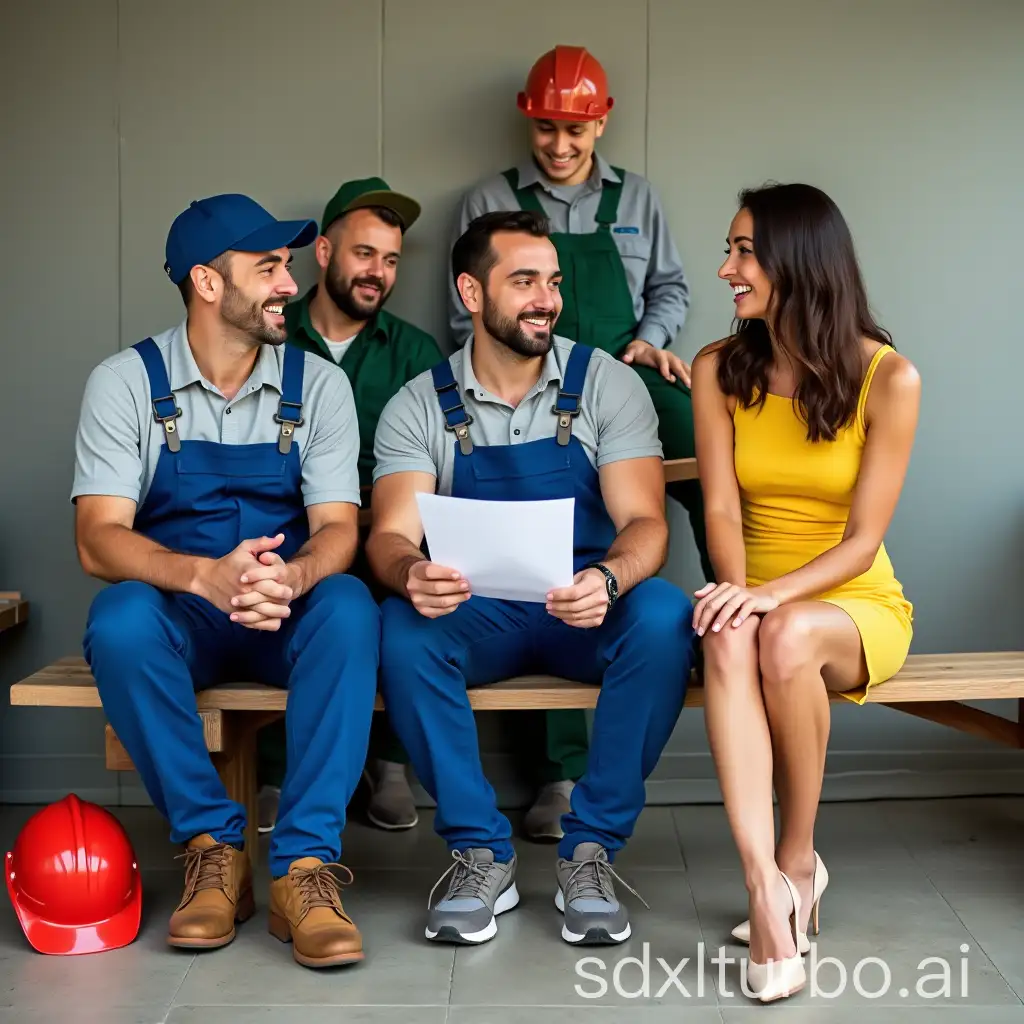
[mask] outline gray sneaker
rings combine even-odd
[[[617,879],[647,906],[646,902],[615,872],[608,860],[605,848],[594,842],[578,844],[571,861],[560,857],[557,862],[558,889],[555,899],[556,908],[564,914],[562,938],[570,944],[598,945],[620,943],[628,939],[631,933],[627,910],[616,898],[612,878]]]
[[[515,907],[520,902],[515,880],[516,857],[506,864],[494,862],[493,851],[484,847],[451,852],[455,862],[436,882],[428,899],[429,914],[425,934],[428,939],[466,944],[482,943],[494,937],[497,931],[496,916]],[[437,903],[433,903],[434,892],[451,871],[452,875],[446,894]]]
[[[407,778],[405,765],[373,758],[364,769],[364,777],[371,791],[371,795],[367,808],[367,817],[377,827],[386,830],[403,830],[415,827],[419,820],[413,794]]]

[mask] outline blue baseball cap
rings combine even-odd
[[[175,218],[167,237],[164,268],[173,283],[178,284],[188,276],[192,267],[205,263],[230,250],[249,252],[267,252],[283,247],[303,247],[314,241],[319,233],[315,220],[279,221],[252,199],[240,194],[222,194],[193,202]]]

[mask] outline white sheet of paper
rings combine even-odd
[[[544,603],[550,589],[572,586],[574,498],[533,501],[495,501],[449,497],[433,494],[417,493],[418,506],[432,562],[458,571],[470,583],[472,595],[494,598]]]

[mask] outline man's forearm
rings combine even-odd
[[[321,526],[293,556],[288,565],[297,575],[297,587],[292,599],[306,593],[327,576],[346,572],[352,565],[358,544],[358,527],[345,523],[331,522]]]
[[[635,518],[618,535],[603,562],[616,577],[620,596],[644,580],[653,576],[662,568],[667,557],[668,545],[668,526],[663,518]]]
[[[196,593],[197,580],[202,564],[210,560],[172,551],[134,530],[118,523],[108,523],[91,529],[87,538],[78,538],[78,552],[83,569],[90,575],[110,583],[137,581],[147,583],[161,590],[186,593]]]
[[[404,536],[397,533],[381,533],[371,536],[367,544],[367,557],[372,570],[378,579],[396,593],[407,596],[407,585],[410,568],[418,562],[425,560],[423,552]]]

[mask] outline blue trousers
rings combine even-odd
[[[206,749],[194,692],[225,681],[256,681],[289,689],[286,717],[287,771],[282,787],[279,814],[270,845],[270,871],[275,878],[286,874],[292,861],[305,856],[338,862],[346,808],[359,782],[367,750],[379,666],[380,612],[364,584],[350,575],[329,576],[292,605],[292,616],[274,633],[245,629],[200,598],[158,590],[145,583],[125,582],[101,590],[91,607],[83,646],[109,720],[132,759],[153,802],[169,822],[172,841],[182,843],[201,833],[241,848],[246,820],[245,807],[229,799]]]
[[[389,598],[382,604],[381,686],[391,723],[408,753],[420,782],[436,802],[435,829],[451,848],[490,847],[499,862],[512,858],[511,824],[497,809],[495,795],[483,772],[475,721],[466,689],[524,673],[547,673],[602,686],[594,717],[587,771],[573,789],[570,813],[563,817],[559,856],[570,857],[577,844],[593,840],[606,847],[610,860],[625,845],[646,802],[645,780],[654,769],[682,709],[694,655],[691,602],[679,588],[657,577],[641,583],[618,601],[599,628],[586,630],[568,626],[548,614],[543,605],[473,597],[446,616],[428,620],[400,597]]]

